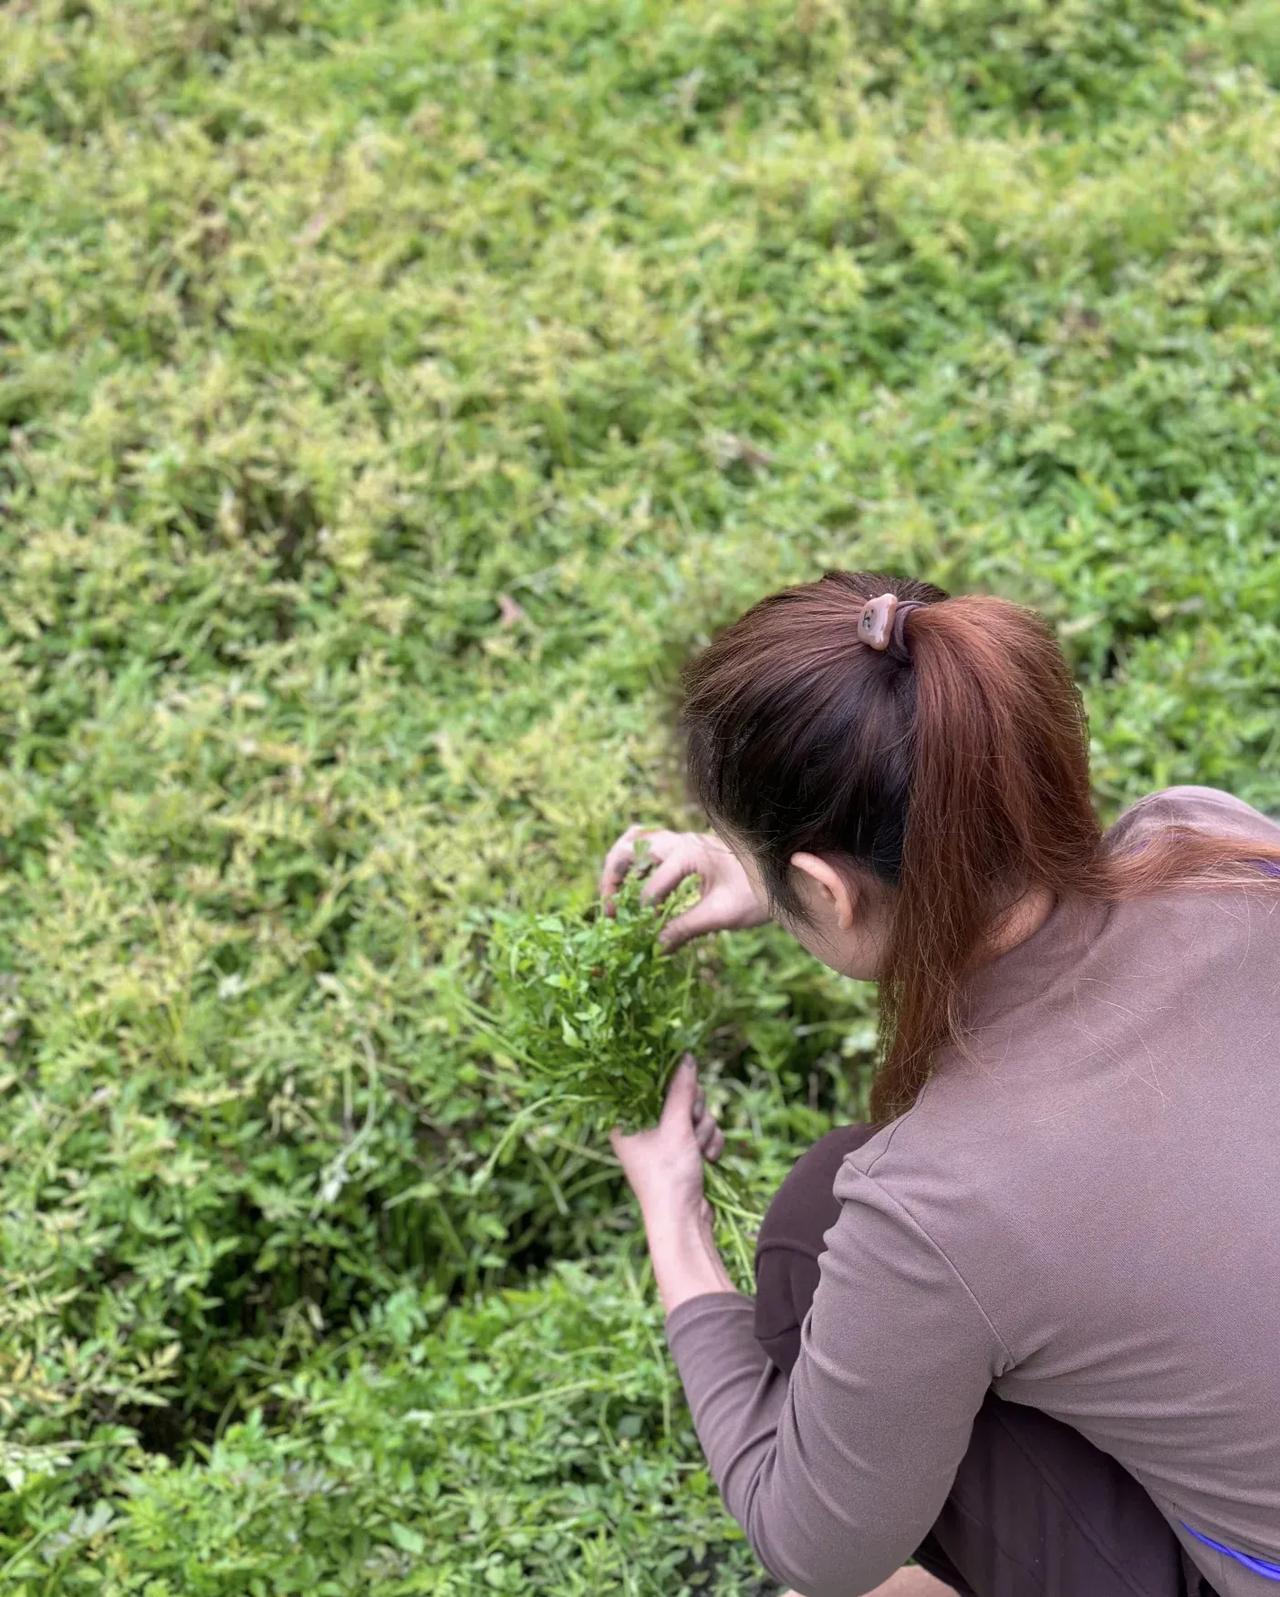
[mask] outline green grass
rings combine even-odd
[[[834,563],[896,569],[1037,604],[1058,628],[1086,688],[1103,813],[1162,783],[1202,780],[1277,805],[1277,730],[1280,40],[1272,7],[1167,1],[477,0],[449,5],[365,0],[29,0],[0,10],[0,506],[0,1258],[0,1585],[17,1596],[754,1592],[768,1589],[715,1500],[668,1366],[629,1207],[601,1147],[539,1117],[504,1136],[529,1097],[520,1074],[466,1017],[492,1002],[493,913],[577,914],[609,838],[631,819],[685,816],[667,733],[677,662],[756,595]],[[731,1162],[762,1196],[831,1117],[857,1113],[874,1031],[868,994],[839,986],[772,931],[739,935],[703,955],[713,1093],[734,1139]]]

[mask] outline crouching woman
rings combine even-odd
[[[687,668],[684,712],[690,775],[713,834],[648,833],[648,897],[658,902],[687,874],[702,878],[701,901],[666,928],[670,941],[774,918],[834,971],[879,984],[883,1050],[871,1097],[875,1124],[836,1129],[801,1157],[769,1209],[758,1241],[755,1298],[736,1292],[717,1255],[702,1194],[702,1161],[723,1146],[688,1061],[675,1075],[659,1126],[613,1141],[642,1210],[671,1344],[706,1456],[727,1504],[770,1573],[807,1597],[947,1589],[987,1597],[1250,1597],[1280,1590],[1280,827],[1235,797],[1205,788],[1174,788],[1140,800],[1103,834],[1091,803],[1084,716],[1067,665],[1044,623],[1016,605],[869,574],[837,573],[758,603]],[[610,851],[601,885],[607,897],[635,862],[635,828]]]

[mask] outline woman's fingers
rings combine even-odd
[[[698,873],[700,863],[694,850],[688,847],[676,849],[668,858],[662,858],[655,853],[655,866],[647,878],[641,894],[642,900],[647,904],[658,905],[687,877]]]
[[[699,1088],[696,1059],[690,1054],[685,1053],[671,1078],[659,1123],[661,1127],[683,1129],[680,1134],[686,1136],[693,1119],[692,1112]]]
[[[615,894],[634,862],[636,842],[646,835],[646,829],[639,825],[633,825],[626,830],[611,847],[606,855],[599,884],[600,895],[607,901]]]
[[[717,890],[711,894],[703,898],[667,923],[659,934],[659,940],[664,949],[671,951],[700,936],[722,930],[725,925],[724,905]]]
[[[694,1134],[701,1156],[709,1162],[716,1162],[722,1154],[725,1144],[724,1136],[716,1120],[708,1109],[704,1090],[699,1086],[691,1106],[691,1116]]]
[[[700,1153],[709,1162],[715,1162],[720,1157],[725,1145],[723,1132],[712,1117],[708,1116],[697,1127],[695,1133]]]
[[[651,872],[655,877],[670,852],[678,848],[682,840],[681,835],[670,831],[634,825],[626,830],[607,853],[599,882],[600,895],[608,904],[629,872],[639,866],[641,873]],[[685,870],[656,896],[646,891],[646,899],[650,902],[658,902],[689,870]],[[644,846],[644,857],[638,857],[641,842]],[[687,852],[681,848],[681,857]]]

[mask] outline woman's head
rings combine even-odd
[[[763,599],[686,668],[684,716],[691,784],[713,822],[753,861],[780,919],[818,956],[855,976],[879,976],[895,1097],[919,1085],[930,1054],[949,1031],[958,983],[1003,915],[1033,886],[1067,891],[1099,838],[1089,790],[1086,729],[1080,699],[1060,650],[1040,618],[1002,599],[953,597],[928,584],[867,572],[835,573]],[[901,631],[902,647],[880,651],[858,641],[863,605],[884,592],[916,603]]]
[[[691,785],[710,818],[758,872],[776,913],[815,954],[848,974],[879,978],[884,1059],[872,1096],[878,1113],[898,1112],[918,1094],[939,1044],[960,1034],[958,1002],[965,976],[991,952],[996,931],[1027,893],[1120,898],[1228,864],[1232,845],[1176,842],[1121,863],[1104,859],[1089,783],[1087,728],[1080,695],[1050,629],[1035,613],[998,598],[948,595],[932,585],[869,572],[834,572],[756,603],[686,668],[684,718]],[[879,651],[858,640],[858,622],[866,602],[886,592],[916,603],[900,632],[901,647]]]

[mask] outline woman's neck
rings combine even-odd
[[[1048,920],[1056,901],[1050,888],[1038,886],[1029,889],[1016,901],[997,924],[990,942],[990,958],[995,959],[1011,951],[1034,936]]]

